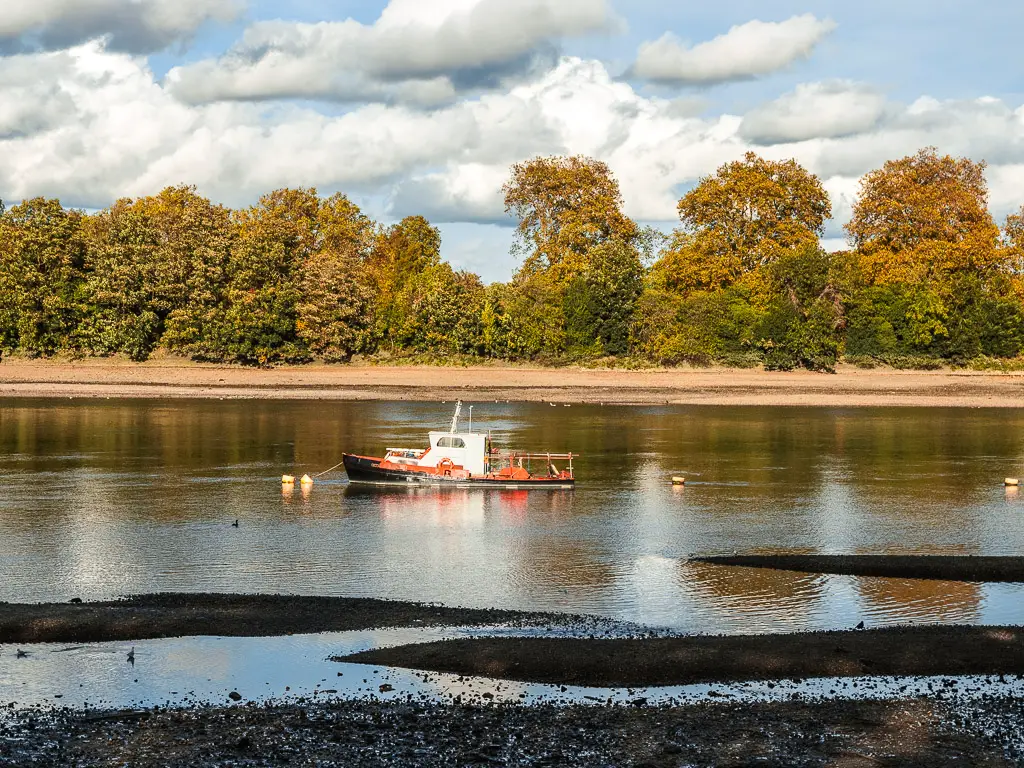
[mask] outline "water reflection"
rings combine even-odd
[[[281,474],[314,474],[337,463],[343,451],[374,454],[388,444],[417,444],[449,417],[449,405],[418,403],[15,401],[0,406],[0,468],[7,484],[0,500],[0,600],[94,599],[138,592],[184,590],[363,595],[477,606],[586,611],[695,631],[750,631],[845,625],[867,615],[878,621],[923,620],[975,621],[993,611],[976,587],[878,585],[840,578],[708,570],[685,562],[691,554],[768,551],[1017,554],[1024,543],[1024,499],[1001,486],[1003,477],[1020,475],[1024,461],[1024,411],[619,407],[476,404],[474,421],[506,446],[579,453],[577,489],[554,492],[404,489],[366,492],[349,487],[339,472],[320,479],[310,488],[281,488]],[[1012,621],[1024,620],[1019,601],[1006,600],[997,612]],[[670,485],[672,474],[688,477],[686,488]]]

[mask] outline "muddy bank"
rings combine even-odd
[[[461,368],[342,366],[310,365],[261,370],[230,366],[205,365],[164,359],[140,363],[99,360],[70,362],[5,359],[0,365],[0,397],[285,399],[442,401],[455,399],[607,404],[705,404],[709,405],[880,406],[1021,407],[1024,402],[1024,375],[982,372],[862,370],[842,365],[835,376],[801,371],[788,372],[724,369],[619,370],[567,368],[551,369],[490,365]]]
[[[551,684],[608,687],[637,687],[820,677],[997,674],[1024,674],[1024,627],[933,626],[773,635],[668,637],[636,639],[489,638],[445,641],[372,650],[335,659],[341,661]]]
[[[342,765],[352,768],[399,766],[563,766],[567,768],[782,765],[791,766],[1009,766],[1023,758],[1017,733],[1024,724],[1024,703],[1005,698],[977,703],[923,699],[889,702],[841,701],[758,704],[706,704],[678,707],[466,707],[409,703],[347,702],[129,713],[63,713],[53,717],[26,714],[0,724],[0,765],[122,765],[182,768],[215,766]]]
[[[749,567],[826,574],[973,582],[1024,582],[1024,557],[901,555],[748,555],[734,556],[694,557],[691,561],[727,566]]]
[[[415,603],[355,598],[209,594],[156,594],[110,602],[46,604],[22,604],[0,603],[0,643],[121,641],[199,635],[252,637],[291,634],[363,630],[376,628],[507,624],[530,625],[561,624],[597,629],[602,620],[565,614],[522,613],[513,611],[455,608]]]

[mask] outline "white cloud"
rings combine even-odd
[[[780,22],[764,22],[756,20],[731,28],[728,32],[709,41],[689,47],[674,34],[668,32],[659,39],[642,43],[630,73],[635,77],[661,83],[691,85],[706,85],[754,78],[775,72],[802,58],[809,57],[819,42],[836,28],[836,23],[828,19],[820,20],[809,13]]]
[[[0,15],[0,42],[18,48],[62,49],[101,37],[107,39],[109,49],[138,53],[155,52],[189,38],[205,23],[212,20],[225,21],[235,18],[242,8],[242,0],[5,0]]]
[[[62,52],[0,58],[0,194],[8,203],[37,195],[59,196],[66,205],[101,208],[122,196],[152,194],[169,184],[192,183],[213,199],[236,207],[251,204],[263,193],[282,186],[312,185],[327,193],[338,190],[379,201],[395,216],[424,212],[437,222],[495,222],[504,220],[500,188],[512,163],[540,154],[587,153],[607,162],[620,180],[628,214],[644,221],[673,221],[678,196],[698,179],[751,148],[773,159],[795,158],[820,175],[832,195],[837,219],[828,232],[839,237],[863,173],[932,143],[942,151],[989,160],[993,210],[1001,217],[1024,201],[1024,109],[994,99],[954,102],[921,99],[908,106],[890,104],[881,120],[857,134],[794,138],[788,142],[758,147],[744,133],[745,117],[733,115],[703,117],[671,100],[648,97],[612,77],[600,62],[566,59],[545,75],[509,90],[431,111],[371,103],[334,117],[294,104],[267,107],[243,102],[191,105],[180,102],[159,85],[143,59],[112,52],[95,43]]]
[[[551,67],[557,58],[557,44],[560,39],[607,30],[617,23],[606,0],[392,0],[375,24],[365,25],[353,20],[311,24],[276,21],[255,23],[246,30],[241,40],[224,56],[173,69],[168,75],[168,83],[176,95],[192,104],[223,100],[257,100],[295,97],[328,99],[346,102],[390,101],[431,106],[451,102],[457,94],[497,88],[513,77]]]
[[[746,114],[740,127],[740,135],[755,144],[775,144],[795,142],[818,138],[834,138],[863,133],[878,126],[886,112],[886,98],[871,87],[846,81],[799,84],[793,91]]]

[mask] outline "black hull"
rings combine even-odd
[[[574,480],[569,479],[549,478],[522,481],[482,478],[458,479],[446,478],[415,471],[405,471],[380,468],[380,460],[366,457],[344,454],[343,458],[345,470],[351,483],[366,486],[423,488],[472,488],[557,490],[574,488]]]

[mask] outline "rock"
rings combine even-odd
[[[78,597],[74,597],[76,598],[72,598],[69,602],[72,604],[82,604],[83,600]]]
[[[242,698],[241,694],[236,691],[232,691],[227,695],[231,700],[236,702],[241,700]]]
[[[379,692],[384,693],[394,691],[394,687],[391,685],[386,683],[379,686]]]

